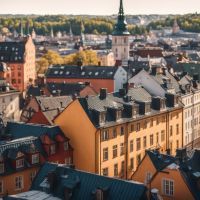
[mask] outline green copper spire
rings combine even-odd
[[[117,22],[114,29],[113,34],[114,35],[129,35],[130,33],[128,31],[126,19],[124,15],[123,2],[123,0],[120,0],[120,4],[118,16]]]
[[[120,6],[119,11],[118,18],[119,16],[124,17],[124,13],[123,4],[123,0],[120,0]]]

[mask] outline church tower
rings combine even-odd
[[[117,67],[118,66],[122,64],[122,61],[128,61],[129,57],[129,36],[130,34],[128,30],[127,25],[126,19],[124,15],[123,2],[123,0],[120,0],[120,4],[118,16],[117,22],[114,28],[114,30],[112,34],[112,51],[113,51]]]

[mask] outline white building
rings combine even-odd
[[[187,145],[195,140],[200,137],[200,114],[199,116],[200,108],[200,90],[197,83],[196,86],[192,85],[192,81],[187,77],[183,77],[179,82],[174,78],[172,74],[160,67],[158,67],[154,69],[153,68],[151,73],[147,72],[144,70],[140,71],[138,74],[131,78],[128,82],[133,85],[138,86],[143,86],[151,95],[156,96],[165,97],[166,93],[171,93],[180,95],[180,100],[183,104],[183,145]]]

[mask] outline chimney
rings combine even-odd
[[[199,75],[197,74],[193,74],[193,79],[194,81],[198,81],[199,79]]]
[[[176,157],[182,162],[186,160],[187,156],[186,148],[180,148],[182,149],[177,149],[176,152]]]
[[[106,99],[107,95],[107,88],[102,88],[101,87],[100,92],[99,98],[102,100]]]
[[[125,88],[121,88],[120,90],[119,88],[119,93],[120,97],[124,97],[126,94],[126,89]]]
[[[171,151],[169,147],[167,150],[166,148],[166,151],[167,155],[171,155]]]
[[[55,171],[51,171],[53,172],[49,172],[47,176],[48,181],[50,186],[50,190],[51,192],[54,188],[55,190],[56,180],[56,175]]]
[[[43,96],[44,96],[44,90],[40,90],[40,95]]]

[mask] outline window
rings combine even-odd
[[[24,189],[23,188],[23,177],[21,176],[19,176],[15,178],[15,186],[16,190]]]
[[[159,125],[159,118],[156,119],[156,124]]]
[[[5,192],[3,190],[3,180],[0,180],[0,193],[1,193]]]
[[[163,129],[161,132],[161,142],[165,141],[165,131]]]
[[[130,143],[130,152],[133,152],[134,148],[133,140],[131,140]]]
[[[134,168],[134,158],[131,158],[130,161],[130,170],[133,170]]]
[[[121,143],[120,146],[120,155],[124,155],[124,143]]]
[[[32,183],[36,175],[36,171],[32,171],[30,174],[30,180]]]
[[[24,159],[20,159],[16,160],[16,168],[20,168],[24,167]]]
[[[72,164],[72,159],[69,155],[69,157],[65,158],[65,164],[68,165]]]
[[[150,127],[154,126],[153,125],[153,119],[151,119],[150,122]]]
[[[114,176],[118,176],[118,164],[115,164],[114,167]]]
[[[156,143],[159,144],[159,132],[157,132],[156,135]]]
[[[100,113],[99,120],[99,122],[100,124],[105,123],[106,117],[105,113]]]
[[[109,139],[109,131],[108,130],[104,130],[103,132],[102,139],[104,141]]]
[[[176,124],[176,133],[178,136],[179,132],[179,124]]]
[[[116,138],[117,136],[117,131],[115,127],[113,130],[113,138]]]
[[[146,129],[148,124],[147,120],[145,120],[144,123],[144,129]]]
[[[121,112],[122,114],[121,110],[117,110],[116,113],[116,120],[122,119],[121,118]]]
[[[39,163],[39,154],[36,154],[32,155],[32,164],[36,164]]]
[[[120,133],[121,136],[124,135],[124,127],[122,125]]]
[[[113,148],[113,158],[116,158],[117,156],[117,145],[114,145]]]
[[[135,131],[134,130],[134,124],[131,124],[131,132]]]
[[[137,164],[138,166],[141,161],[141,155],[139,153],[137,156]]]
[[[140,131],[140,123],[138,123],[137,122],[136,131]]]
[[[171,124],[170,129],[170,136],[174,135],[173,134],[173,126]]]
[[[67,151],[69,149],[68,142],[66,141],[63,143],[64,147],[64,151]]]
[[[141,142],[140,138],[137,138],[136,141],[136,149],[137,151],[141,149]]]
[[[153,144],[153,134],[151,134],[150,137],[150,146],[154,145]]]
[[[143,148],[146,148],[147,144],[146,136],[144,136],[143,139]]]
[[[103,176],[108,176],[108,168],[104,168],[103,171]]]
[[[174,181],[173,180],[165,179],[162,181],[163,189],[163,193],[164,195],[173,196],[174,194]]]
[[[104,148],[103,151],[103,161],[107,161],[108,159],[108,148]]]
[[[121,175],[124,176],[124,173],[125,169],[124,171],[125,167],[125,162],[123,160],[121,163]]]
[[[149,184],[151,180],[152,176],[152,173],[150,172],[146,172],[145,183],[145,184]]]
[[[0,174],[4,173],[4,163],[0,163]]]
[[[52,144],[50,147],[50,154],[52,155],[56,153],[56,148],[55,144]]]

